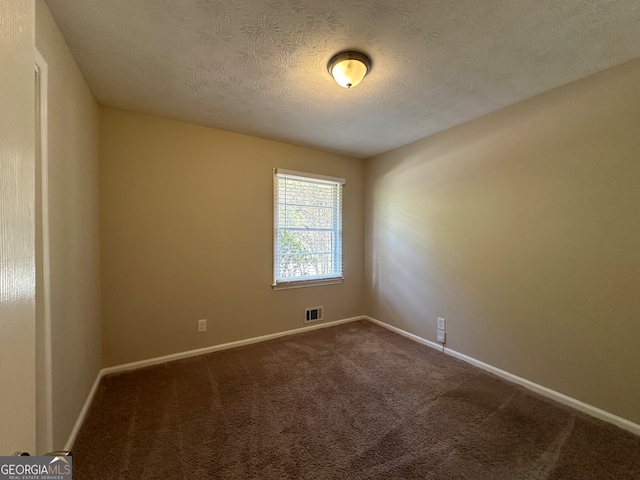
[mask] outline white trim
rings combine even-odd
[[[251,344],[291,335],[366,319],[362,316],[358,316],[339,320],[331,321],[318,324],[281,332],[213,346],[149,359],[101,369],[97,377],[72,430],[65,445],[64,450],[72,451],[74,443],[88,412],[100,382],[104,376],[115,373],[128,371],[177,360]]]
[[[335,177],[317,174],[290,170],[278,168],[274,168],[274,175],[279,176],[277,175],[283,176],[294,177],[298,178],[302,180],[307,180],[310,178],[344,185],[347,181],[343,178]]]
[[[280,290],[338,284],[343,283],[343,246],[342,242],[343,232],[342,224],[343,212],[343,187],[346,179],[321,175],[274,168],[273,173],[273,256],[272,260],[273,270],[273,277],[272,286],[273,290]],[[280,266],[281,253],[279,245],[279,232],[290,230],[285,226],[280,228],[279,223],[281,190],[279,180],[293,179],[302,183],[319,183],[330,185],[334,192],[332,210],[334,214],[332,228],[328,229],[315,229],[331,233],[332,239],[332,245],[331,252],[324,252],[332,254],[332,272],[324,275],[312,275],[304,277],[281,277]],[[285,211],[289,202],[285,198]],[[282,197],[287,197],[285,192]]]
[[[102,369],[98,374],[84,404],[82,409],[77,419],[65,445],[64,450],[72,451],[73,445],[80,430],[83,424],[95,395],[101,379],[104,375]]]
[[[534,392],[606,422],[613,424],[636,435],[640,436],[640,425],[581,401],[508,372],[446,347],[405,331],[401,329],[372,318],[365,315],[367,320],[407,337],[413,340],[444,352],[446,354],[466,362],[472,365],[492,373],[504,379],[522,386]]]
[[[428,346],[441,352],[443,352],[443,345],[423,338],[413,334],[394,326],[390,325],[368,316],[364,316],[365,319],[369,321],[385,328],[408,338],[424,345]]]
[[[292,335],[309,331],[338,325],[364,319],[366,317],[360,316],[345,319],[330,321],[318,324],[252,338],[212,346],[168,355],[105,368],[101,370],[101,375],[106,375],[120,372],[133,370],[145,367],[191,357],[228,349],[261,342],[285,336]]]
[[[315,279],[301,280],[279,281],[272,285],[273,290],[281,290],[301,288],[318,286],[339,284],[343,283],[344,278],[341,276],[339,277],[323,278]]]
[[[445,346],[444,353],[492,373],[502,378],[522,386],[530,390],[594,417],[617,426],[630,432],[640,436],[640,425],[571,397],[508,372],[446,347]]]
[[[42,259],[42,291],[43,323],[45,402],[45,448],[48,452],[53,449],[53,400],[52,345],[51,308],[50,266],[49,192],[48,187],[49,183],[48,174],[49,170],[48,163],[48,64],[40,52],[35,48],[35,69],[38,81],[36,97],[38,112],[38,132],[40,136],[40,146],[39,153],[41,209]]]
[[[65,450],[72,450],[73,444],[84,421],[97,390],[101,378],[107,375],[120,372],[128,371],[181,359],[233,348],[323,328],[334,326],[364,319],[417,342],[443,352],[443,346],[371,317],[364,315],[340,320],[332,321],[300,328],[228,343],[149,359],[111,367],[104,368],[100,371],[88,396],[65,446]],[[511,382],[521,385],[526,388],[558,402],[569,406],[587,414],[618,426],[636,435],[640,435],[640,425],[540,385],[445,347],[444,353],[459,359],[495,374]]]

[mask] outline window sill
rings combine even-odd
[[[273,290],[280,290],[301,288],[319,286],[338,284],[343,283],[343,277],[337,277],[335,278],[316,279],[308,280],[300,280],[296,281],[284,282],[277,283],[272,285]]]

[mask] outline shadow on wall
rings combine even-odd
[[[609,259],[601,253],[617,248],[610,235],[602,235],[597,216],[609,214],[589,208],[600,199],[615,201],[615,171],[626,167],[614,165],[608,145],[586,144],[584,137],[597,138],[601,122],[589,117],[588,106],[577,102],[575,96],[559,96],[519,105],[370,160],[370,203],[369,288],[375,304],[373,315],[434,341],[437,316],[451,317],[448,324],[462,343],[473,342],[475,334],[466,328],[455,331],[457,320],[477,323],[489,345],[501,342],[506,358],[518,350],[516,338],[527,344],[527,333],[518,324],[535,320],[576,338],[584,333],[555,324],[565,313],[575,318],[593,316],[593,308],[585,299],[601,291],[602,273]],[[538,353],[544,354],[552,330],[537,329]]]
[[[447,227],[435,223],[437,215],[429,201],[421,201],[421,179],[433,172],[433,165],[414,160],[405,162],[391,172],[384,174],[376,181],[371,205],[372,213],[372,249],[369,253],[371,260],[370,286],[373,298],[377,299],[384,316],[395,325],[413,331],[422,330],[421,325],[431,325],[429,314],[437,309],[438,298],[446,294],[445,285],[430,284],[427,280],[431,278],[441,278],[447,273],[442,271],[443,267],[432,260],[439,250],[438,243],[439,231]],[[423,227],[427,224],[431,227],[428,231]],[[432,334],[424,338],[433,338]]]
[[[367,314],[435,342],[437,315],[447,318],[447,347],[630,420],[640,423],[638,340],[640,336],[640,251],[638,247],[640,236],[640,121],[638,79],[640,59],[557,89],[367,161],[367,242],[366,246]]]

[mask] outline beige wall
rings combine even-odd
[[[3,0],[0,12],[0,256],[0,455],[9,455],[17,450],[34,451],[36,438],[35,423],[35,296],[34,217],[34,164],[35,160],[34,137],[34,7],[32,2],[21,0]]]
[[[435,341],[437,315],[447,319],[448,347],[628,419],[640,424],[640,87],[640,59],[539,96],[445,132],[369,160],[366,166],[366,212],[365,295],[368,315]]]
[[[326,321],[362,315],[363,243],[363,161],[352,158],[107,107],[100,107],[100,156],[103,359],[104,367],[302,327],[305,307],[324,305]],[[272,170],[276,167],[346,178],[344,205],[344,284],[279,291],[272,291]],[[196,334],[196,320],[208,318],[208,332]]]
[[[50,223],[52,358],[53,378],[53,449],[63,448],[101,367],[99,255],[98,154],[98,107],[43,0],[37,0],[36,5],[36,46],[48,64],[49,87],[48,118],[49,207]]]

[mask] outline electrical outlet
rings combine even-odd
[[[437,329],[440,330],[446,330],[446,327],[445,318],[441,317],[437,317]]]
[[[199,319],[197,323],[197,329],[198,333],[206,332],[207,328],[207,320],[205,319]]]
[[[440,343],[444,344],[446,340],[446,334],[444,331],[440,330],[438,330],[437,335],[437,341]]]

